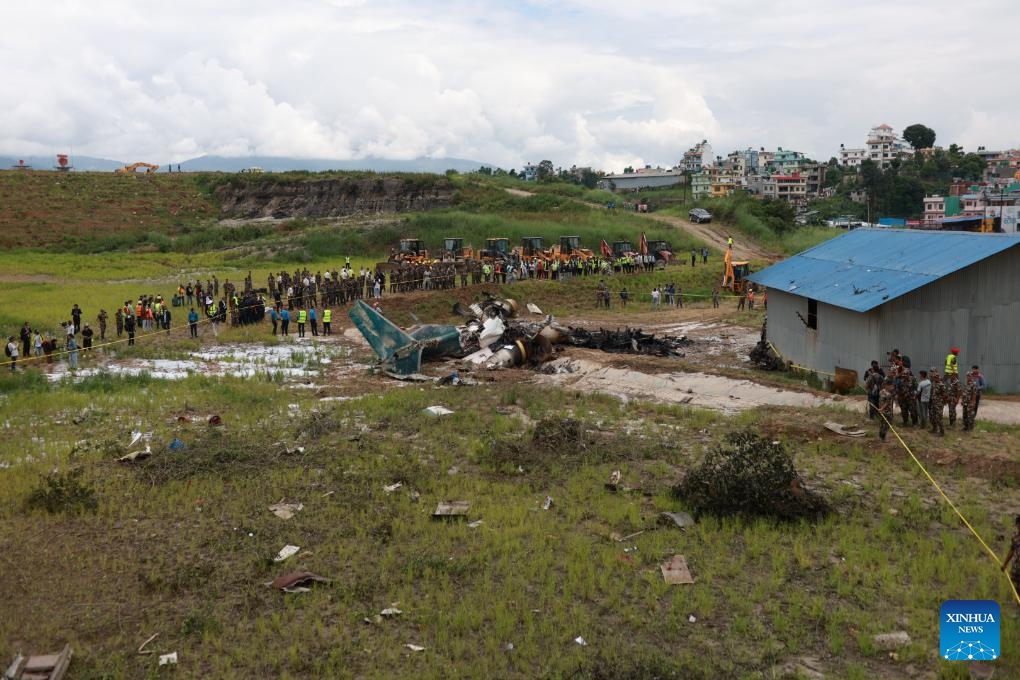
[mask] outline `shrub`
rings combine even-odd
[[[674,495],[686,503],[696,512],[720,516],[741,514],[772,517],[789,520],[827,514],[830,509],[828,502],[816,493],[804,489],[791,457],[783,443],[762,437],[750,430],[727,434],[726,443],[712,448],[701,464],[690,472],[681,483],[674,487]]]
[[[35,488],[30,494],[27,501],[27,508],[32,509],[41,509],[53,514],[63,512],[69,514],[81,514],[87,512],[94,512],[98,506],[97,494],[92,486],[81,480],[82,472],[79,468],[65,473],[53,472],[44,479],[41,485]]]

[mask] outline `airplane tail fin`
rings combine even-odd
[[[404,374],[414,373],[420,370],[422,348],[420,343],[362,300],[357,300],[348,311],[348,315],[383,363],[392,363],[398,372]]]

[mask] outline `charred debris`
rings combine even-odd
[[[394,373],[406,375],[419,373],[422,361],[456,358],[489,369],[536,366],[554,358],[558,346],[569,346],[601,350],[606,352],[683,358],[685,348],[694,343],[685,336],[657,335],[633,328],[592,330],[564,326],[532,304],[523,307],[513,299],[489,298],[468,305],[454,304],[453,313],[465,318],[460,326],[425,324],[406,329],[396,326],[377,309],[360,300],[352,307],[349,316],[386,366]],[[525,310],[533,316],[531,321],[518,315]]]

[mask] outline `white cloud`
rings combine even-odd
[[[452,156],[509,167],[548,158],[558,165],[591,165],[612,171],[630,164],[670,164],[693,142],[708,137],[718,153],[749,145],[798,149],[826,160],[842,143],[859,145],[870,126],[883,121],[898,129],[919,121],[936,129],[940,143],[995,147],[1020,146],[1017,122],[1020,94],[1011,85],[1019,50],[1012,33],[1020,18],[1020,6],[993,2],[818,2],[719,0],[712,3],[666,3],[646,12],[616,0],[532,0],[528,2],[304,0],[283,4],[266,0],[181,1],[157,5],[119,0],[15,5],[5,11],[5,40],[1,48],[0,153],[25,154],[68,150],[127,161],[177,162],[201,154],[253,154],[343,158]]]

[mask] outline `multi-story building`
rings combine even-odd
[[[782,174],[788,174],[798,169],[805,159],[805,155],[800,152],[789,150],[785,150],[780,146],[773,155],[769,166],[773,171]]]
[[[760,170],[759,159],[759,150],[750,148],[744,150],[732,151],[727,157],[725,167],[732,172],[736,173],[743,177],[753,174],[757,174]]]
[[[788,175],[773,175],[765,180],[762,185],[762,197],[782,200],[795,205],[805,204],[807,200],[807,177],[798,172]]]
[[[862,162],[867,158],[867,151],[863,148],[847,148],[841,144],[840,149],[840,165],[847,167],[859,167]]]
[[[684,153],[682,164],[686,172],[692,175],[715,165],[716,159],[712,147],[706,140],[703,140]]]
[[[816,198],[821,196],[824,190],[827,166],[820,163],[804,164],[799,166],[799,172],[805,176],[806,186],[806,193],[808,198]]]
[[[711,195],[712,177],[711,172],[703,171],[695,174],[689,175],[690,179],[692,196],[695,200],[706,198]]]
[[[925,197],[924,202],[924,210],[922,224],[923,228],[940,228],[943,220],[948,217],[953,217],[961,215],[961,201],[959,196],[947,196],[933,195]]]
[[[892,127],[886,124],[882,124],[871,129],[865,144],[864,148],[847,148],[841,144],[840,155],[840,161],[843,166],[852,167],[859,167],[864,160],[871,160],[881,167],[886,168],[890,166],[894,160],[912,156],[913,151],[910,146],[898,137]]]
[[[894,160],[912,155],[912,149],[907,143],[900,139],[889,125],[883,124],[871,129],[867,142],[868,158],[883,168],[889,167]]]

